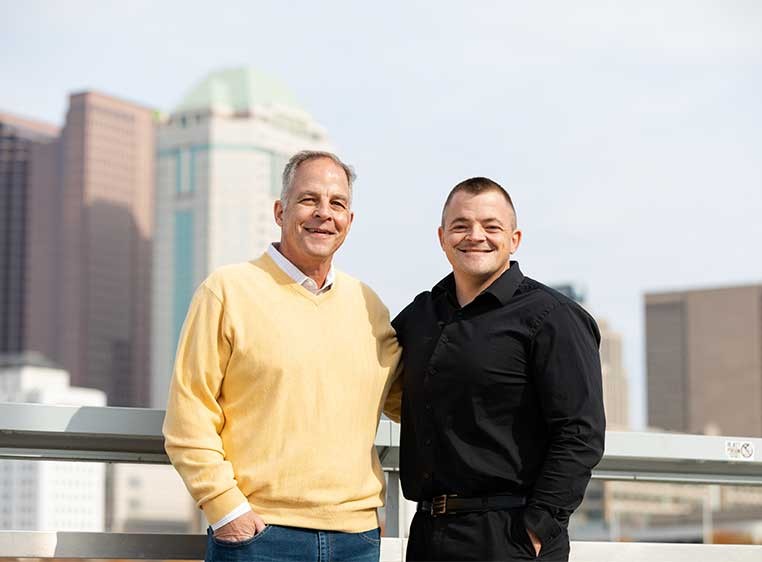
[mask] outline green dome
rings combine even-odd
[[[236,113],[244,113],[250,111],[256,105],[277,104],[301,109],[293,95],[282,83],[251,68],[237,68],[218,71],[210,74],[190,91],[172,112],[178,112],[219,107],[223,107],[231,110]]]

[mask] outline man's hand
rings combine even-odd
[[[542,547],[541,541],[534,532],[527,528],[527,533],[530,539],[535,550],[535,555],[538,556]]]
[[[252,511],[249,511],[219,528],[214,533],[214,537],[218,539],[230,542],[239,542],[247,540],[251,538],[263,530],[266,526],[262,518]]]

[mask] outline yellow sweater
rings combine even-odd
[[[172,462],[209,521],[215,522],[246,500],[266,523],[347,532],[367,531],[377,526],[376,508],[384,503],[384,478],[374,445],[379,417],[398,366],[400,353],[386,308],[371,289],[339,271],[330,290],[317,297],[296,283],[265,254],[255,261],[224,267],[213,273],[195,292],[179,341],[164,426],[165,448]]]

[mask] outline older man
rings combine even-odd
[[[386,308],[369,287],[333,268],[331,259],[346,238],[353,220],[351,205],[353,171],[333,153],[303,152],[294,156],[284,168],[282,197],[274,204],[274,217],[281,230],[281,239],[255,260],[218,269],[202,283],[193,297],[179,342],[164,427],[167,452],[210,524],[206,560],[316,560],[378,561],[380,541],[376,510],[384,501],[384,477],[373,443],[380,413],[395,374],[400,354]]]
[[[405,497],[419,502],[410,533],[406,560],[567,560],[570,549],[566,528],[569,517],[581,501],[593,467],[603,455],[604,418],[598,349],[599,333],[594,320],[575,302],[524,275],[510,256],[518,249],[521,239],[511,198],[501,186],[486,178],[471,178],[453,187],[444,207],[438,238],[453,271],[431,290],[420,294],[393,322],[403,349],[404,379],[401,446],[401,480]]]

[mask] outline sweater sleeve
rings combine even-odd
[[[401,421],[401,404],[402,400],[404,367],[403,360],[403,353],[399,343],[402,339],[405,321],[407,317],[409,306],[399,313],[391,323],[394,334],[394,340],[397,344],[399,349],[399,358],[392,385],[386,399],[384,406],[384,413],[392,420],[398,423]]]
[[[226,458],[220,433],[225,421],[222,409],[217,400],[231,353],[230,333],[226,333],[225,315],[222,301],[206,284],[202,284],[192,299],[179,340],[163,428],[166,452],[199,507],[203,510],[208,521],[214,523],[248,499],[238,488],[232,464]]]

